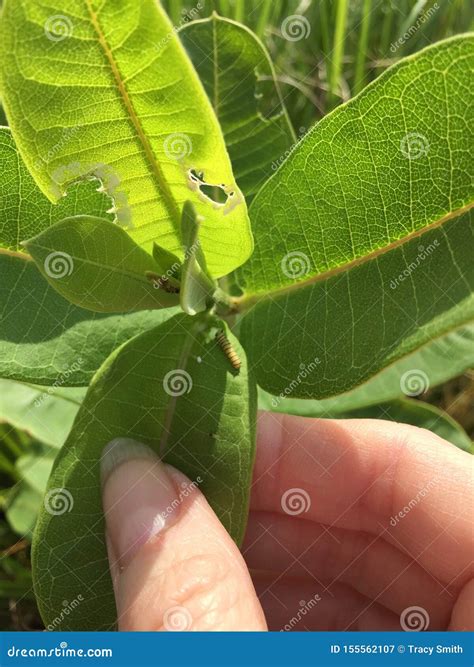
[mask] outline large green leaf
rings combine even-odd
[[[20,256],[0,253],[0,377],[59,387],[88,385],[94,373],[115,348],[135,335],[157,325],[171,316],[176,311],[166,309],[111,316],[95,314],[71,304],[50,287],[32,261]]]
[[[74,388],[48,387],[40,387],[9,380],[0,380],[0,422],[6,422],[17,428],[27,432],[35,439],[52,447],[59,448],[64,443],[82,401],[84,389]]]
[[[432,341],[415,352],[404,357],[386,368],[363,384],[350,391],[334,397],[318,400],[294,399],[285,395],[277,396],[269,394],[263,390],[259,390],[259,404],[262,408],[280,412],[304,414],[308,411],[308,416],[316,416],[325,417],[388,401],[408,395],[420,396],[429,389],[460,375],[474,366],[474,324],[469,324]]]
[[[179,302],[179,296],[158,288],[147,276],[147,272],[159,272],[159,267],[153,257],[136,244],[124,230],[115,224],[93,216],[76,216],[62,221],[46,229],[39,235],[25,242],[24,246],[34,259],[42,274],[54,288],[71,302],[88,309],[99,312],[126,312],[154,308],[176,306]]]
[[[30,539],[32,535],[40,511],[43,505],[43,498],[54,461],[56,451],[46,447],[30,444],[31,453],[18,457],[15,466],[20,478],[19,482],[12,487],[8,494],[5,513],[8,521],[14,531],[20,535]]]
[[[423,401],[405,398],[369,406],[355,410],[339,411],[321,413],[320,405],[326,401],[319,401],[299,399],[291,399],[276,405],[269,399],[269,395],[261,393],[259,397],[259,408],[277,412],[282,412],[299,416],[319,418],[323,417],[334,419],[375,419],[399,422],[409,424],[430,430],[461,449],[470,453],[474,453],[473,445],[468,435],[461,425],[451,418],[447,413],[432,405]]]
[[[424,247],[432,247],[438,241],[435,251],[424,259],[423,265],[393,291],[388,286],[392,277],[399,275],[412,264],[416,264],[420,253],[418,240],[414,239],[393,251],[360,265],[348,273],[258,303],[242,321],[241,338],[255,370],[259,384],[270,393],[306,398],[323,398],[340,394],[363,382],[390,364],[474,319],[474,264],[472,260],[474,222],[467,214],[425,234]]]
[[[36,490],[25,482],[22,481],[13,487],[7,499],[6,514],[7,519],[10,525],[15,532],[22,537],[31,538],[36,522],[39,510],[42,500],[42,495]]]
[[[210,18],[185,24],[179,35],[201,79],[222,128],[237,181],[249,201],[280,164],[295,141],[295,137],[275,79],[274,69],[267,51],[256,35],[243,25],[213,14]],[[268,110],[262,109],[262,101]]]
[[[21,154],[39,186],[52,201],[58,201],[70,182],[93,175],[101,179],[107,192],[114,198],[118,222],[127,226],[132,237],[151,252],[153,240],[175,253],[182,254],[179,230],[181,207],[190,198],[204,219],[202,241],[210,270],[216,277],[229,273],[250,255],[252,244],[245,201],[235,182],[219,125],[204,90],[170,22],[156,0],[83,0],[6,0],[0,28],[1,91],[8,120]],[[225,204],[217,204],[207,196],[204,185],[223,185],[227,199]]]
[[[430,430],[461,449],[470,453],[474,453],[473,445],[468,435],[461,425],[451,418],[447,413],[432,405],[422,401],[410,399],[403,399],[349,412],[336,418],[359,418],[382,419],[409,424]]]
[[[472,36],[461,36],[435,45],[395,65],[357,97],[322,120],[293,151],[286,162],[255,198],[251,210],[257,251],[239,273],[246,291],[239,308],[251,311],[241,324],[244,340],[261,385],[273,393],[281,393],[317,356],[320,365],[295,386],[294,396],[321,398],[347,391],[399,358],[473,318],[472,224],[468,213],[461,214],[473,204],[474,192],[471,157],[474,102],[469,72],[474,63],[474,41]]]
[[[99,181],[88,180],[71,185],[67,195],[55,205],[50,202],[39,189],[26,167],[15,145],[9,128],[0,127],[0,246],[11,249],[19,249],[21,242],[40,232],[61,219],[81,213],[95,215],[112,221],[113,217],[106,212],[112,205],[110,198],[104,193],[98,191]]]
[[[131,340],[110,357],[94,379],[68,439],[57,458],[48,487],[65,501],[64,512],[49,513],[45,507],[40,517],[35,535],[33,557],[36,594],[45,625],[53,620],[63,599],[75,599],[80,592],[85,599],[62,623],[61,630],[111,629],[117,620],[106,550],[99,478],[99,459],[104,446],[114,438],[128,436],[152,446],[164,459],[184,472],[193,480],[201,479],[200,486],[225,526],[238,543],[245,528],[254,453],[254,433],[256,406],[255,388],[249,378],[244,356],[236,339],[229,335],[235,348],[243,356],[240,372],[235,372],[215,339],[216,329],[223,325],[213,318],[181,314],[154,329]]]

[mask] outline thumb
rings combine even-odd
[[[101,463],[103,504],[106,521],[107,546],[117,606],[119,629],[129,631],[206,630],[265,630],[266,626],[262,610],[241,554],[195,484],[176,469],[162,463],[151,449],[130,439],[120,438],[109,443],[104,450]]]

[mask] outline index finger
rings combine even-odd
[[[474,537],[471,519],[474,505],[472,457],[428,431],[411,426],[378,420],[334,420],[305,418],[273,413],[260,413],[258,421],[258,444],[251,505],[256,510],[283,513],[324,524],[380,535],[401,549],[444,582],[461,585],[473,575],[472,552]]]

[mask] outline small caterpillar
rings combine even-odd
[[[238,371],[241,367],[241,361],[228,338],[226,336],[224,330],[219,330],[216,334],[216,339],[219,345],[227,357],[231,364],[234,369]]]

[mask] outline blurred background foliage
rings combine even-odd
[[[164,5],[177,28],[193,20],[209,16],[213,11],[245,24],[256,32],[267,48],[274,63],[282,94],[297,135],[301,136],[317,121],[339,104],[346,101],[397,60],[441,39],[473,28],[474,12],[470,0],[164,0]],[[82,389],[40,389],[0,379],[0,629],[30,630],[43,627],[34,603],[29,556],[31,535],[54,456],[80,404]],[[400,402],[378,407],[378,417],[409,421],[429,428],[467,450],[474,433],[474,374],[468,371],[463,376],[428,391],[417,409],[414,400],[405,405],[402,415]],[[297,16],[298,21],[293,29],[301,31],[298,39],[285,38],[285,19]],[[7,123],[0,106],[0,124]],[[271,114],[271,100],[265,100],[266,109]],[[61,433],[55,432],[54,424],[61,424]],[[358,416],[369,416],[362,410]]]

